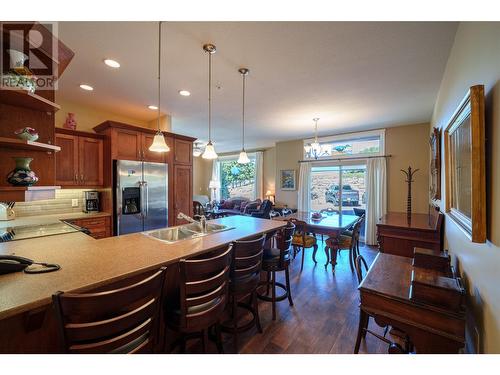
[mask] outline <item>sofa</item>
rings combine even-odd
[[[260,206],[262,202],[260,199],[258,199],[251,201],[247,198],[241,197],[234,197],[226,200],[222,200],[219,205],[219,209],[224,209],[228,214],[239,215],[245,215],[253,210],[257,210]]]

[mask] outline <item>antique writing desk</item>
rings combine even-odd
[[[465,344],[465,311],[453,311],[423,303],[419,303],[410,299],[410,292],[412,269],[412,258],[405,257],[382,253],[379,253],[359,287],[360,295],[360,325],[365,327],[368,321],[366,313],[374,317],[377,324],[383,327],[389,325],[406,333],[413,344],[417,353],[457,353]]]

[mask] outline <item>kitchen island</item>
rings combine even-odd
[[[60,264],[61,270],[52,273],[36,274],[14,273],[0,276],[0,353],[44,353],[57,352],[57,333],[54,315],[51,306],[51,295],[57,291],[89,291],[116,285],[135,277],[141,276],[165,266],[174,265],[181,259],[202,254],[235,241],[276,230],[284,226],[285,222],[267,220],[243,216],[233,216],[210,221],[210,223],[226,225],[232,229],[196,238],[169,243],[138,233],[96,240],[82,233],[73,233],[0,244],[0,255],[13,254],[44,262]]]

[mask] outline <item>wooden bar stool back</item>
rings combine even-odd
[[[185,350],[185,341],[192,333],[199,333],[202,339],[204,351],[208,352],[208,331],[210,327],[215,326],[217,333],[217,343],[219,351],[222,351],[220,332],[220,319],[226,307],[228,295],[229,274],[232,255],[232,246],[226,246],[212,252],[208,258],[181,259],[179,263],[180,273],[180,291],[179,306],[167,306],[166,313],[166,323],[170,328],[183,334],[182,345]]]
[[[259,299],[272,303],[272,319],[276,320],[276,302],[288,299],[290,306],[293,306],[289,273],[290,255],[290,248],[295,230],[295,225],[289,221],[286,227],[279,231],[276,236],[277,247],[264,249],[264,256],[262,266],[263,271],[267,272],[267,281],[259,282],[259,286],[266,286],[266,294],[259,293],[256,295]],[[276,281],[276,272],[285,271],[285,285]],[[285,291],[281,296],[276,296],[276,286]],[[270,290],[272,294],[269,296]]]
[[[260,280],[260,274],[262,267],[262,261],[264,244],[266,240],[266,234],[255,239],[233,242],[233,260],[231,265],[230,280],[231,322],[225,323],[222,326],[223,331],[232,333],[234,340],[234,348],[238,351],[238,334],[248,330],[255,326],[261,334],[262,330],[260,323],[256,290]],[[238,307],[250,312],[252,319],[244,325],[238,326],[238,321],[240,316],[238,313]],[[250,297],[247,303],[240,301],[246,297]]]
[[[57,292],[52,297],[55,308],[62,341],[62,348],[64,352],[77,354],[82,353],[86,354],[117,353],[125,354],[153,352],[158,342],[159,320],[165,273],[165,268],[161,268],[158,272],[136,283],[117,289],[95,293],[84,293],[80,294]]]

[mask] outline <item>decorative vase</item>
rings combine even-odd
[[[30,141],[36,141],[39,137],[39,136],[35,129],[30,127],[24,127],[26,128],[19,129],[14,132],[17,136],[17,137],[23,140]]]
[[[39,179],[36,175],[30,168],[30,164],[33,159],[28,157],[14,157],[13,159],[15,160],[16,166],[14,170],[7,175],[7,181],[11,184],[15,186],[30,186],[37,183]]]
[[[68,112],[67,117],[63,126],[65,128],[73,130],[76,130],[77,122],[74,113],[69,113]]]

